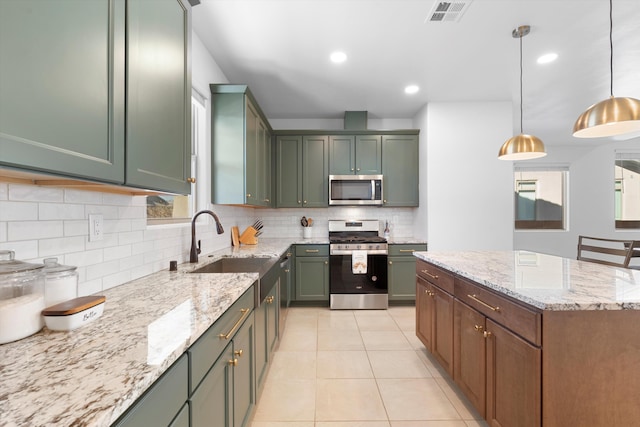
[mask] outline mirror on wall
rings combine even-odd
[[[640,153],[617,153],[615,161],[614,174],[615,180],[614,189],[615,225],[616,229],[635,229],[640,228]]]

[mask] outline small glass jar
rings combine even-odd
[[[73,266],[66,266],[58,263],[58,258],[47,258],[43,260],[44,264],[43,270],[45,274],[45,306],[47,307],[76,298],[77,294],[78,278],[77,267]]]
[[[44,276],[42,264],[33,264],[16,260],[14,251],[0,250],[0,344],[11,342],[27,337],[41,330],[44,324],[41,312],[45,308],[44,295]]]

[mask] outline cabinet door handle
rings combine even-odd
[[[270,202],[270,199],[269,198],[265,198],[264,200],[263,198],[263,202],[268,202],[266,203]]]
[[[301,204],[301,200],[297,200],[297,204]]]
[[[252,197],[253,196],[249,193],[245,196],[248,198]]]
[[[285,273],[289,273],[291,271],[289,269],[285,269],[284,271]]]
[[[228,363],[230,366],[237,366],[238,364],[238,360],[239,359],[236,358],[229,360]]]
[[[241,357],[243,353],[243,350],[241,349],[234,351],[234,354],[238,356],[239,357]]]
[[[196,183],[196,178],[192,177],[188,177],[190,178],[187,178],[187,182],[190,183]]]
[[[485,328],[481,325],[474,325],[474,330],[478,332],[483,333],[484,329]]]
[[[353,172],[354,170],[354,168],[349,169]]]
[[[491,337],[493,335],[492,333],[488,331],[484,331],[483,333],[483,337],[486,339]]]
[[[303,204],[307,204],[307,201],[305,200],[304,199]]]
[[[266,301],[268,304],[272,304],[274,301],[274,296],[270,296],[266,298]]]
[[[388,264],[391,265],[393,264],[392,261],[389,261]]]
[[[245,318],[249,315],[250,311],[250,309],[246,308],[244,308],[239,311],[243,314],[241,316],[228,333],[224,334],[220,334],[218,335],[220,339],[223,339],[228,340],[233,334]]]
[[[327,265],[328,263],[328,261],[324,261],[324,264]]]
[[[400,249],[399,252],[404,253],[402,252],[406,253],[408,252],[412,253],[416,251],[413,249]]]
[[[467,296],[473,300],[486,307],[493,311],[497,312],[501,311],[499,307],[494,307],[487,303],[481,300],[474,294],[473,295],[469,294]]]
[[[313,250],[307,249],[304,251],[307,253],[317,253],[320,251],[317,249]]]
[[[438,275],[433,275],[428,272],[428,270],[424,269],[426,270],[421,270],[422,273],[436,280],[438,279]]]
[[[359,172],[361,169],[362,168],[359,168],[355,169]]]

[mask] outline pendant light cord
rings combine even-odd
[[[520,47],[520,133],[523,134],[523,63],[522,44],[522,40],[523,36],[522,31],[519,35]]]
[[[613,92],[613,50],[612,29],[613,25],[612,10],[612,0],[609,0],[610,6],[609,10],[610,26],[609,30],[610,52],[610,94],[612,98],[614,97]]]

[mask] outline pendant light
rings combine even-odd
[[[540,139],[533,135],[523,134],[523,84],[522,45],[522,38],[530,33],[530,26],[524,25],[517,28],[512,31],[512,37],[520,39],[520,134],[510,138],[501,146],[499,153],[498,158],[502,160],[526,160],[538,158],[546,156],[545,148],[543,143]]]
[[[574,125],[573,130],[573,136],[581,138],[592,138],[618,136],[633,133],[640,132],[640,100],[634,98],[622,97],[614,97],[613,92],[613,52],[612,29],[613,25],[612,12],[612,0],[609,0],[609,17],[610,29],[609,33],[610,51],[610,98],[593,105],[580,115]]]

